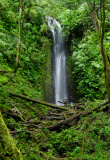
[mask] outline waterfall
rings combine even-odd
[[[60,23],[58,22],[54,19],[50,17],[48,21],[48,26],[50,27],[53,37],[54,44],[53,44],[54,60],[54,74],[55,90],[55,104],[59,105],[58,101],[62,101],[66,98],[67,100],[67,92],[66,75],[66,65],[65,61],[66,61],[64,45],[64,38],[62,34],[62,31]]]

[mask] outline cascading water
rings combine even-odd
[[[62,31],[60,23],[56,21],[56,20],[52,18],[47,18],[49,19],[48,24],[48,25],[50,28],[53,35],[54,47],[53,45],[54,59],[55,57],[54,62],[54,73],[55,89],[55,104],[59,105],[59,102],[57,101],[62,101],[66,98],[67,100],[67,92],[66,75],[66,65],[65,61],[66,61],[64,45],[64,39],[62,33]]]

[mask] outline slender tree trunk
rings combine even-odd
[[[16,72],[18,68],[19,63],[19,59],[21,48],[21,22],[22,14],[23,0],[20,0],[19,3],[19,17],[18,30],[18,38],[17,51],[16,59],[15,68],[14,72]]]
[[[110,105],[110,65],[108,56],[106,50],[104,46],[104,40],[105,24],[105,0],[102,0],[100,5],[101,5],[100,7],[102,12],[101,13],[101,24],[100,26],[99,22],[96,11],[95,12],[95,7],[89,0],[87,3],[91,11],[91,15],[95,28],[96,31],[98,35],[98,40],[101,54],[104,68],[105,80],[106,91],[109,103]]]
[[[7,126],[6,126],[2,117],[1,112],[0,113],[0,159],[5,160],[22,160],[20,153],[20,152],[17,148],[14,142],[13,141],[13,140],[10,134],[9,133]]]
[[[104,39],[105,25],[105,0],[102,0],[102,5],[101,9],[102,7],[101,22],[101,48],[100,46],[102,56],[103,58],[104,69],[105,77],[106,90],[108,98],[109,103],[110,105],[110,63],[106,50],[104,46]]]

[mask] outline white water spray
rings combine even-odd
[[[54,47],[53,45],[54,57],[55,57],[54,62],[54,73],[55,89],[55,104],[59,105],[58,101],[62,101],[66,98],[67,100],[67,92],[66,75],[66,65],[65,61],[66,61],[64,45],[64,39],[62,33],[62,31],[60,23],[55,20],[56,19],[50,18],[49,17],[48,25],[50,28],[53,35]]]

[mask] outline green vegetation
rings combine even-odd
[[[106,49],[107,57],[107,65],[109,66],[110,48],[110,12],[109,14],[110,3],[108,0],[104,1],[94,0],[94,11],[96,11],[100,28],[97,32],[92,19],[91,14],[90,6],[93,6],[92,1],[91,5],[88,0],[81,1],[79,0],[41,0],[26,0],[28,1],[20,0],[15,0],[5,1],[0,0],[0,82],[0,108],[4,121],[8,128],[14,140],[15,152],[21,152],[23,159],[30,160],[53,160],[58,158],[61,159],[61,158],[73,160],[73,158],[88,160],[108,160],[110,156],[109,145],[110,147],[110,123],[109,104],[106,105],[95,111],[95,110],[90,114],[86,114],[86,116],[80,116],[80,118],[73,121],[67,125],[62,126],[54,131],[49,131],[46,127],[59,123],[57,120],[52,121],[41,118],[52,111],[49,107],[11,96],[7,91],[11,91],[20,94],[33,98],[53,102],[54,96],[53,90],[54,90],[52,70],[52,58],[51,54],[52,46],[52,37],[46,22],[47,21],[46,17],[51,16],[57,19],[61,23],[65,38],[65,45],[67,60],[68,89],[70,94],[76,96],[77,102],[82,103],[83,108],[87,111],[94,109],[101,105],[107,98],[109,99],[109,92],[106,93],[110,78],[106,83],[106,67],[104,66],[103,57],[100,53],[100,50],[102,54]],[[0,160],[12,160],[16,158],[11,157],[11,153],[10,148],[5,151],[1,139],[4,135],[0,133]],[[82,111],[78,109],[74,108],[75,115]],[[18,66],[16,67],[17,54],[19,54],[18,59]],[[22,9],[21,18],[19,8],[21,7]],[[104,10],[106,16],[104,25]],[[107,71],[110,71],[108,66]],[[18,4],[21,2],[22,6]],[[103,35],[103,30],[104,32],[104,38]],[[16,147],[17,146],[19,150]]]
[[[22,160],[20,153],[20,152],[17,148],[14,142],[13,141],[12,137],[10,137],[9,132],[4,122],[0,111],[0,140],[1,138],[0,147],[0,157],[2,157],[2,158],[7,160],[9,159]]]
[[[75,64],[74,70],[73,73],[76,78],[76,81],[77,91],[80,97],[83,97],[84,99],[88,99],[92,100],[97,99],[102,99],[104,98],[106,93],[105,86],[103,69],[103,65],[101,60],[101,56],[99,53],[99,48],[97,44],[97,39],[94,37],[96,36],[95,33],[91,32],[90,34],[88,30],[85,34],[85,36],[78,45],[78,46],[73,53],[72,58]]]

